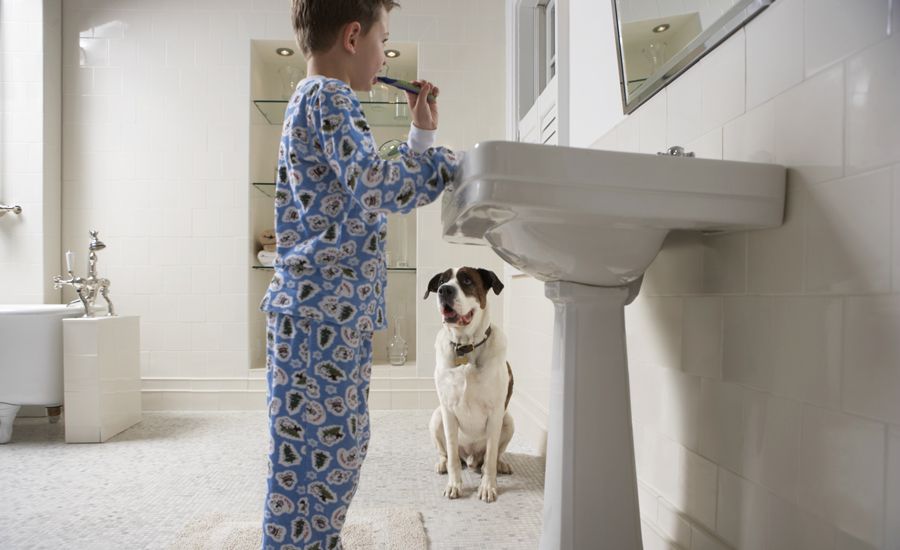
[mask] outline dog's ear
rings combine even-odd
[[[477,270],[483,281],[486,288],[491,288],[498,296],[504,288],[504,285],[492,271],[478,268]]]
[[[432,277],[428,284],[428,286],[425,294],[422,299],[427,299],[430,293],[433,292],[437,293],[439,288],[441,284],[441,279],[445,272],[441,272]]]

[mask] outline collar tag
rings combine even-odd
[[[482,345],[486,343],[491,334],[492,330],[489,326],[486,332],[484,340],[479,343],[474,345],[470,344],[464,345],[460,345],[451,341],[451,343],[455,351],[456,356],[454,359],[455,366],[460,366],[465,365],[471,362],[468,357],[469,354]]]

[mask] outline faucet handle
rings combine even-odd
[[[665,156],[688,157],[695,157],[695,152],[685,152],[684,147],[676,145],[668,148],[666,152],[658,152],[657,155]]]

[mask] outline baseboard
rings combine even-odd
[[[526,393],[514,393],[510,402],[509,409],[514,419],[517,438],[523,438],[528,446],[535,450],[541,456],[546,457],[548,415],[544,407]]]
[[[263,371],[247,378],[195,378],[175,377],[142,379],[142,405],[144,411],[220,411],[266,410],[267,389]],[[433,409],[439,405],[433,379],[429,377],[407,376],[415,372],[414,367],[386,368],[380,366],[373,371],[369,395],[370,410],[402,410]]]

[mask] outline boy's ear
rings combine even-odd
[[[361,24],[357,21],[355,21],[345,25],[342,30],[342,45],[345,50],[351,53],[356,53],[358,41],[362,32]]]
[[[445,272],[441,272],[432,277],[428,284],[428,286],[425,294],[422,299],[427,299],[430,293],[433,292],[437,293],[439,288],[441,284],[441,279]]]
[[[478,268],[477,270],[483,281],[486,288],[491,288],[498,296],[504,288],[504,284],[499,279],[493,271]]]

